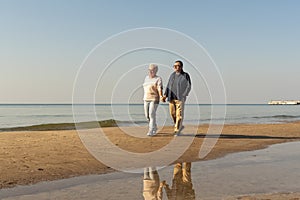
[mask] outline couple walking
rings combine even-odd
[[[155,64],[149,64],[149,73],[146,77],[143,85],[144,89],[144,107],[145,115],[149,123],[149,130],[146,136],[153,136],[157,134],[156,113],[157,108],[159,104],[159,101],[166,102],[166,98],[169,103],[170,114],[174,122],[174,134],[178,135],[183,128],[182,123],[184,112],[184,107],[185,101],[191,89],[191,82],[189,74],[183,71],[183,62],[179,60],[176,60],[173,66],[174,72],[170,76],[164,94],[163,93],[163,83],[161,77],[157,76],[158,66]]]

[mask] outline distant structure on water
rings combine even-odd
[[[267,103],[270,105],[298,105],[300,104],[300,100],[272,100]]]

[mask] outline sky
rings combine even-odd
[[[113,36],[129,30],[147,27],[158,27],[179,32],[191,38],[203,47],[213,61],[220,74],[226,96],[226,103],[266,103],[270,100],[283,99],[300,99],[300,94],[297,88],[300,84],[300,25],[300,1],[294,0],[247,0],[167,1],[121,1],[111,0],[107,1],[59,0],[46,1],[32,0],[23,1],[19,0],[0,0],[0,103],[72,103],[75,82],[82,65],[88,59],[91,52],[97,46]],[[110,103],[113,97],[111,90],[119,87],[116,83],[122,83],[122,91],[133,82],[137,85],[135,90],[130,92],[131,96],[126,95],[118,103],[126,103],[130,97],[130,102],[141,102],[141,87],[147,68],[146,64],[152,62],[161,64],[161,76],[166,83],[176,57],[169,52],[165,53],[153,52],[145,50],[123,57],[108,71],[104,80],[100,80],[95,93],[96,97],[96,103]],[[199,77],[193,75],[191,66],[186,65],[185,70],[191,73],[193,86],[192,93],[200,95],[198,99],[191,97],[193,103],[211,103],[209,93],[218,93],[218,91],[205,91],[209,84],[205,86],[205,81],[198,81]],[[128,81],[123,80],[124,76],[118,72],[122,69],[122,64],[133,67],[141,65],[138,71],[128,71],[132,72]],[[84,103],[84,93],[81,93],[82,103]],[[105,66],[98,65],[99,69],[104,70]],[[203,66],[198,66],[200,73]]]

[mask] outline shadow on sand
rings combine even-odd
[[[187,137],[206,138],[210,138],[229,139],[290,139],[295,140],[300,139],[300,137],[292,137],[276,136],[258,135],[251,135],[233,134],[201,134],[203,133],[197,134],[186,133],[182,133],[176,136],[179,137]],[[159,133],[159,134],[154,137],[157,137],[174,136],[174,134],[172,133]]]

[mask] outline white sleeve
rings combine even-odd
[[[162,79],[160,76],[158,79],[157,86],[159,89],[163,89],[163,84]]]

